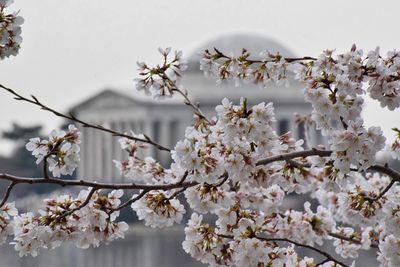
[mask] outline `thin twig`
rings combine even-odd
[[[13,188],[17,183],[13,181],[12,181],[7,188],[4,196],[0,204],[0,208],[4,206],[8,199]]]
[[[60,221],[62,219],[70,215],[86,206],[90,201],[93,195],[96,191],[98,189],[92,187],[89,193],[84,202],[83,202],[77,207],[71,210],[65,212],[60,215],[56,220]]]
[[[368,168],[369,171],[374,171],[386,174],[388,176],[392,177],[395,181],[400,182],[400,173],[389,167],[390,166],[377,164]]]
[[[226,172],[219,178],[221,178],[223,179],[219,182],[215,184],[210,185],[213,187],[218,187],[222,185],[228,180],[229,176],[227,172]]]
[[[214,187],[219,187],[223,184],[228,180],[229,176],[227,172],[225,172],[222,176],[218,177],[222,180],[221,181],[215,184],[212,184],[208,185],[207,183],[207,186]],[[185,187],[179,190],[174,193],[168,198],[169,200],[174,198],[181,194],[181,193],[185,192],[185,190],[189,187]]]
[[[6,180],[14,182],[17,184],[55,184],[61,186],[73,186],[88,187],[92,187],[96,189],[129,189],[152,190],[167,190],[185,187],[191,187],[199,184],[195,182],[185,182],[181,184],[174,184],[152,185],[141,184],[129,183],[102,183],[92,182],[84,180],[72,180],[58,179],[50,178],[52,179],[40,178],[32,178],[20,177],[4,173],[0,173],[0,180]]]
[[[327,259],[330,261],[334,262],[339,265],[345,267],[349,267],[346,264],[336,259],[331,255],[325,251],[322,250],[309,245],[304,244],[285,238],[271,238],[255,237],[257,238],[264,241],[277,242],[287,242],[296,245],[296,246],[306,248],[314,251],[322,255]]]
[[[186,94],[179,89],[178,88],[174,88],[174,91],[176,91],[183,96],[185,100],[185,104],[186,104],[192,107],[195,112],[196,116],[197,115],[209,123],[211,123],[210,122],[203,112],[200,110],[199,106],[193,103]]]
[[[358,239],[354,237],[350,237],[340,234],[341,233],[330,232],[329,235],[330,236],[334,238],[339,239],[352,243],[362,245],[361,240]],[[378,248],[378,244],[373,243],[372,242],[371,247],[376,248]]]
[[[299,61],[314,61],[318,59],[313,57],[307,56],[303,56],[305,57],[294,57],[290,58],[290,57],[287,58],[283,57],[284,60],[289,63]],[[245,61],[251,64],[261,64],[271,62],[275,62],[275,60],[257,60],[245,59]],[[215,52],[222,58],[228,59],[232,59],[231,58],[215,48],[214,47]]]
[[[313,150],[308,150],[292,152],[275,156],[273,156],[257,161],[256,166],[266,165],[274,162],[281,161],[287,161],[291,160],[295,158],[313,156],[328,157],[333,153],[330,151],[311,149]],[[376,164],[368,168],[367,171],[374,171],[379,172],[391,177],[394,181],[400,182],[400,173],[389,167],[387,164],[385,165]],[[357,169],[352,171],[358,171]]]
[[[168,196],[168,200],[170,200],[176,197],[185,191],[187,188],[182,188],[172,194],[169,198]]]
[[[188,171],[185,171],[185,172],[180,181],[176,183],[179,185],[183,184],[185,181],[188,175]]]
[[[254,236],[254,238],[256,238],[262,241],[271,242],[287,242],[295,245],[299,247],[303,247],[314,251],[317,252],[325,257],[331,261],[332,261],[339,265],[344,267],[348,267],[349,266],[340,261],[335,259],[333,256],[326,252],[322,250],[309,245],[304,244],[285,238],[268,238],[264,237]],[[217,236],[224,238],[233,239],[234,237],[230,235],[217,234],[219,235]]]
[[[123,203],[116,208],[112,209],[110,209],[111,212],[120,210],[126,207],[140,199],[147,193],[151,190],[143,190],[141,193],[133,197],[129,200]]]
[[[47,160],[50,155],[51,154],[47,154],[43,159],[43,170],[44,178],[49,179],[48,171],[47,168],[48,167]]]
[[[172,150],[160,144],[159,144],[147,137],[144,139],[136,137],[113,130],[100,125],[95,125],[81,120],[77,118],[72,114],[67,115],[57,111],[45,105],[38,100],[35,96],[31,96],[32,99],[27,98],[19,94],[12,89],[0,84],[0,88],[4,89],[13,95],[16,100],[28,102],[37,106],[46,111],[48,111],[59,117],[69,120],[73,121],[80,124],[84,127],[91,128],[112,134],[113,136],[124,137],[136,141],[149,144],[155,146],[157,149],[170,152]]]
[[[373,202],[377,201],[383,197],[391,188],[395,183],[396,181],[395,179],[391,179],[390,183],[378,194],[379,195],[373,198],[366,198],[368,201]]]
[[[265,165],[278,161],[287,161],[295,158],[302,157],[314,156],[327,157],[331,155],[333,151],[329,151],[312,149],[312,150],[297,151],[270,157],[257,161],[256,166]]]
[[[198,105],[194,104],[191,100],[187,95],[186,93],[185,93],[181,90],[178,87],[164,72],[163,75],[160,75],[163,79],[168,80],[173,86],[172,91],[175,91],[182,95],[185,100],[184,103],[190,106],[191,106],[195,113],[197,115],[209,123],[211,123],[210,122],[205,115],[201,110]]]

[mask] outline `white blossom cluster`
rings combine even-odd
[[[202,58],[200,62],[200,69],[203,70],[207,77],[217,77],[217,84],[227,79],[234,79],[237,86],[242,82],[248,82],[261,83],[266,85],[272,82],[280,84],[287,84],[287,71],[288,63],[279,53],[273,54],[267,51],[263,51],[260,55],[262,60],[255,61],[250,59],[251,53],[245,49],[243,49],[241,55],[237,56],[231,54],[227,56],[214,47],[214,53],[207,50],[202,54]],[[257,62],[257,67],[251,68],[250,64]],[[223,59],[223,63],[218,61]]]
[[[7,57],[14,56],[18,54],[22,40],[21,33],[21,26],[24,21],[22,17],[18,15],[18,11],[10,14],[6,14],[5,10],[9,5],[13,3],[13,0],[0,0],[0,61]]]
[[[249,52],[245,50],[239,56],[227,56],[217,49],[213,52],[206,50],[203,54],[201,68],[206,74],[215,76],[222,80],[231,79],[264,84],[281,81],[286,83],[288,75],[292,75],[298,80],[305,84],[304,94],[305,100],[311,103],[313,108],[311,119],[327,138],[330,142],[330,148],[336,152],[331,156],[335,167],[344,173],[348,173],[351,167],[365,169],[374,164],[375,154],[385,146],[385,140],[379,127],[364,128],[362,120],[360,120],[363,102],[363,95],[368,93],[370,97],[379,101],[383,107],[388,107],[391,111],[400,106],[400,64],[398,52],[389,50],[386,57],[381,56],[378,48],[363,57],[363,51],[353,46],[350,52],[336,55],[330,50],[326,50],[317,58],[285,58],[279,54],[264,53],[264,58],[260,60],[252,60]],[[398,149],[396,142],[393,146],[393,150]]]
[[[185,230],[186,236],[183,248],[195,258],[212,266],[285,266],[313,266],[317,264],[312,258],[300,258],[291,242],[310,246],[323,245],[332,239],[337,254],[344,258],[357,258],[359,249],[370,249],[371,245],[381,244],[390,235],[399,236],[397,210],[397,186],[393,187],[383,196],[378,196],[391,181],[385,176],[360,174],[359,170],[366,170],[375,163],[374,153],[383,148],[384,140],[379,129],[372,127],[367,130],[363,128],[361,119],[350,121],[346,128],[331,129],[333,158],[314,157],[293,162],[277,161],[264,166],[257,166],[258,159],[285,153],[303,151],[302,140],[296,141],[288,133],[278,136],[271,126],[275,120],[272,103],[248,107],[244,98],[238,106],[225,99],[216,108],[217,116],[208,122],[199,117],[194,125],[187,128],[184,140],[178,142],[171,153],[174,161],[169,169],[164,168],[149,157],[141,161],[137,156],[137,145],[134,141],[121,139],[122,148],[128,150],[129,160],[116,166],[129,178],[149,184],[164,184],[178,182],[183,173],[187,172],[186,181],[196,184],[185,190],[184,195],[190,207],[194,212]],[[171,197],[176,191],[149,191],[131,205],[140,218],[150,227],[165,227],[181,221],[185,209]],[[289,210],[284,211],[281,206],[287,194],[293,192],[300,194],[310,193],[319,203],[313,210],[309,202],[305,203],[303,211]],[[202,221],[202,214],[216,214],[215,228]],[[394,260],[382,253],[379,260],[389,262]],[[323,266],[334,266],[334,262],[326,261]],[[385,224],[380,223],[384,215]],[[352,160],[346,162],[346,155]],[[364,145],[368,141],[369,149]]]
[[[151,157],[146,157],[142,160],[139,156],[139,150],[146,149],[149,145],[130,139],[124,137],[119,139],[120,144],[122,150],[126,151],[128,155],[127,159],[120,161],[114,159],[114,164],[119,171],[121,175],[130,179],[134,182],[144,183],[151,184],[166,184],[174,182],[177,178],[172,174],[170,170],[166,170],[161,164]],[[136,138],[145,139],[145,135],[132,133],[131,131],[131,135]]]
[[[247,107],[246,99],[243,98],[239,106],[233,105],[229,100],[225,98],[220,105],[216,107],[217,117],[210,125],[201,120],[198,124],[186,129],[185,140],[178,142],[171,154],[175,164],[180,168],[189,171],[188,180],[191,181],[213,184],[219,181],[226,171],[230,179],[234,181],[246,180],[246,176],[254,169],[257,159],[270,155],[274,151],[282,151],[287,150],[286,146],[280,143],[279,139],[272,127],[274,120],[274,116],[272,103],[267,104],[263,103],[251,108]]]
[[[31,255],[36,257],[41,249],[53,249],[66,242],[70,242],[83,249],[89,248],[90,246],[97,247],[102,243],[108,243],[116,239],[124,237],[124,232],[128,229],[128,225],[124,222],[116,222],[116,219],[119,215],[119,211],[115,210],[121,203],[120,199],[123,194],[123,190],[117,190],[113,191],[107,195],[103,195],[98,191],[89,196],[91,189],[87,190],[82,190],[77,198],[67,195],[61,195],[54,199],[44,199],[45,208],[36,215],[31,212],[17,214],[14,212],[10,215],[14,216],[13,225],[13,233],[14,237],[12,243],[20,256]],[[90,198],[87,205],[79,208],[86,200],[90,196]]]
[[[150,95],[157,99],[161,99],[167,97],[171,97],[176,89],[178,89],[180,77],[183,71],[187,69],[187,63],[182,57],[182,51],[175,51],[173,56],[170,59],[171,48],[167,48],[165,49],[159,48],[159,52],[163,57],[164,61],[162,66],[158,65],[155,67],[149,67],[146,63],[142,62],[137,62],[138,70],[141,77],[135,79],[136,87],[138,90],[142,90],[147,94],[145,95]]]
[[[375,154],[385,147],[385,139],[381,130],[379,127],[370,127],[367,131],[363,126],[363,120],[359,118],[355,121],[350,121],[346,130],[336,130],[332,132],[331,147],[333,151],[334,166],[345,173],[349,172],[351,166],[355,166],[361,171],[365,170],[375,164]]]
[[[80,149],[79,145],[81,142],[80,133],[74,125],[69,125],[67,131],[60,131],[54,130],[51,132],[48,140],[42,139],[38,137],[30,139],[25,148],[33,153],[31,154],[37,158],[36,163],[38,164],[43,161],[45,161],[49,169],[55,177],[59,177],[62,175],[72,175],[77,166],[80,159],[79,156]]]
[[[162,228],[171,226],[175,223],[180,223],[182,219],[185,212],[184,206],[180,203],[178,199],[172,198],[163,192],[153,191],[148,193],[137,201],[131,204],[131,206],[134,211],[136,211],[139,220],[144,220],[146,226],[150,226],[154,228]]]
[[[367,57],[363,57],[363,51],[354,47],[347,53],[335,55],[332,50],[326,50],[317,58],[306,57],[302,58],[286,58],[279,54],[272,54],[267,51],[260,54],[261,59],[254,60],[246,49],[238,56],[231,55],[227,56],[217,49],[211,52],[207,49],[202,55],[201,68],[207,76],[214,76],[221,80],[232,79],[248,82],[260,83],[266,86],[269,82],[286,83],[290,72],[296,74],[294,78],[306,84],[306,99],[311,97],[320,99],[320,103],[313,103],[315,108],[319,107],[318,111],[323,111],[325,105],[325,113],[330,112],[334,116],[329,120],[334,121],[341,118],[346,122],[357,117],[362,100],[359,96],[368,92],[371,97],[379,101],[383,107],[393,110],[400,106],[399,72],[400,56],[396,50],[387,52],[386,57],[381,56],[378,48],[367,53]],[[338,114],[333,114],[334,110]]]
[[[240,214],[243,218],[238,218],[234,215],[230,215],[236,217],[230,219],[231,222],[238,221],[237,228],[232,231],[233,235],[226,235],[218,228],[213,227],[206,223],[203,223],[203,216],[193,213],[185,230],[186,238],[183,245],[184,250],[196,259],[210,266],[305,266],[316,266],[314,259],[307,257],[302,258],[297,253],[292,245],[282,247],[277,245],[280,239],[258,237],[257,235],[268,228],[268,222],[262,220],[261,214],[254,212]],[[320,266],[335,266],[333,262],[328,261]]]

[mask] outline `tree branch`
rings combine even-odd
[[[8,199],[13,188],[17,183],[13,181],[12,181],[7,188],[4,196],[0,204],[0,208],[4,206]]]
[[[134,197],[133,197],[129,200],[123,203],[116,208],[114,209],[110,209],[111,212],[120,210],[126,207],[140,199],[147,193],[152,190],[143,190],[141,193]]]
[[[394,184],[396,181],[395,179],[391,179],[390,183],[375,197],[373,198],[366,197],[367,200],[371,202],[373,202],[377,201],[383,197],[390,189]]]
[[[322,250],[309,245],[304,244],[285,238],[271,238],[255,237],[257,238],[264,241],[281,242],[287,242],[296,245],[296,246],[306,248],[314,251],[324,256],[328,260],[334,262],[339,265],[344,267],[348,267],[348,265],[338,260],[337,260],[331,255],[325,251]]]
[[[45,105],[39,101],[36,97],[32,95],[32,99],[27,98],[19,94],[12,89],[0,84],[0,88],[4,89],[13,95],[16,100],[27,102],[35,105],[46,111],[48,111],[59,117],[69,120],[73,121],[80,124],[84,127],[91,128],[112,134],[114,136],[124,137],[132,140],[140,142],[149,144],[155,146],[157,149],[170,152],[172,150],[159,144],[147,137],[144,139],[136,137],[106,128],[100,125],[95,125],[81,120],[77,118],[72,114],[67,115],[57,111]]]
[[[264,237],[254,236],[254,238],[256,238],[262,241],[271,242],[287,242],[295,245],[296,246],[306,248],[314,251],[322,255],[329,261],[335,262],[337,264],[344,267],[348,267],[349,266],[340,261],[335,259],[333,256],[326,252],[322,250],[309,245],[304,244],[285,238],[268,238]],[[223,238],[233,239],[234,237],[230,235],[227,235],[219,234],[217,235]]]
[[[84,202],[83,202],[77,207],[71,210],[65,212],[60,215],[56,220],[60,221],[62,219],[70,215],[86,206],[90,201],[91,198],[96,191],[98,189],[92,188],[91,189],[89,193]]]
[[[153,190],[167,190],[185,187],[191,187],[196,185],[199,183],[191,182],[187,182],[171,184],[156,185],[152,185],[129,183],[102,183],[92,182],[84,180],[69,180],[49,178],[50,179],[42,178],[30,178],[20,177],[4,173],[0,173],[0,179],[10,181],[16,184],[55,184],[61,186],[73,186],[92,187],[96,189],[130,189]]]
[[[205,115],[200,109],[198,105],[193,103],[186,94],[176,87],[175,89],[174,87],[174,91],[176,91],[183,96],[185,100],[184,103],[192,107],[196,115],[197,115],[209,123],[211,123],[210,122]]]
[[[311,149],[313,150],[308,150],[292,152],[280,155],[270,157],[257,161],[256,166],[266,165],[278,161],[286,161],[291,162],[289,161],[295,158],[302,157],[304,158],[309,156],[313,156],[328,157],[333,153],[330,151]],[[391,177],[395,181],[400,182],[400,173],[389,167],[390,166],[377,164],[368,168],[367,171],[374,171],[382,173]],[[391,186],[395,183],[391,181]],[[352,171],[357,171],[356,169]],[[386,191],[390,189],[389,187]]]
[[[350,242],[351,243],[362,245],[361,240],[358,239],[354,237],[351,237],[345,236],[339,233],[330,232],[329,235],[330,236],[334,238],[339,239]],[[376,248],[378,248],[378,244],[373,243],[372,242],[371,247]]]
[[[209,123],[210,122],[205,115],[200,109],[198,105],[194,104],[191,100],[187,95],[186,93],[185,93],[181,90],[178,87],[164,72],[160,77],[161,77],[164,79],[169,81],[173,86],[172,91],[175,91],[179,93],[184,99],[184,103],[187,105],[191,106],[195,113],[197,115]]]
[[[330,151],[311,149],[313,150],[308,150],[292,152],[280,155],[270,157],[257,161],[256,166],[265,165],[278,161],[286,161],[291,160],[295,158],[302,157],[314,156],[327,157],[331,155],[332,151]]]

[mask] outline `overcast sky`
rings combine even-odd
[[[400,5],[399,1],[267,1],[204,0],[200,1],[176,0],[148,1],[120,0],[116,1],[104,0],[16,0],[11,9],[18,10],[25,20],[22,30],[23,42],[19,56],[0,61],[0,83],[15,89],[25,95],[33,94],[44,102],[61,111],[108,86],[133,88],[132,81],[136,73],[135,61],[158,62],[157,48],[171,46],[188,54],[205,41],[222,34],[236,32],[251,32],[272,38],[284,44],[296,54],[314,56],[327,48],[334,48],[339,52],[345,52],[354,43],[365,51],[374,49],[378,44],[383,51],[400,47],[398,12]],[[27,124],[45,123],[47,127],[55,127],[61,122],[50,114],[24,103],[13,101],[11,96],[0,91],[0,105],[1,109],[0,130],[9,129],[11,121]],[[368,125],[382,126],[387,134],[392,126],[400,126],[400,111],[389,113],[373,101],[368,103],[364,118]],[[10,147],[4,142],[0,142],[0,153],[7,153]]]

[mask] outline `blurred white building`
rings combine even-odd
[[[293,113],[308,114],[311,110],[310,105],[304,102],[301,85],[291,80],[289,88],[273,86],[267,89],[251,84],[235,87],[232,82],[225,82],[217,86],[215,80],[206,78],[199,67],[199,52],[215,47],[227,54],[239,54],[244,47],[256,57],[263,51],[278,52],[287,57],[294,57],[293,53],[283,45],[264,37],[245,34],[234,34],[220,37],[199,47],[194,54],[188,57],[189,66],[183,77],[182,84],[188,92],[191,99],[199,103],[203,112],[211,117],[215,114],[215,106],[219,104],[224,97],[238,103],[241,97],[247,97],[249,105],[257,104],[261,102],[273,102],[277,120],[276,129],[280,134],[291,130],[296,137],[302,137],[303,131],[295,127]],[[128,132],[132,130],[136,133],[143,133],[165,146],[173,148],[176,142],[184,136],[185,128],[193,122],[193,114],[191,108],[183,104],[182,98],[178,96],[161,101],[157,101],[132,87],[128,88],[108,88],[70,109],[74,115],[84,121],[105,126],[121,132]],[[122,179],[113,163],[113,159],[120,160],[126,156],[119,146],[118,139],[108,134],[83,127],[83,142],[81,156],[81,163],[77,176],[98,180],[109,180]],[[152,156],[159,159],[161,163],[166,164],[170,163],[169,154],[150,147],[141,156]],[[313,139],[318,138],[315,132]]]

